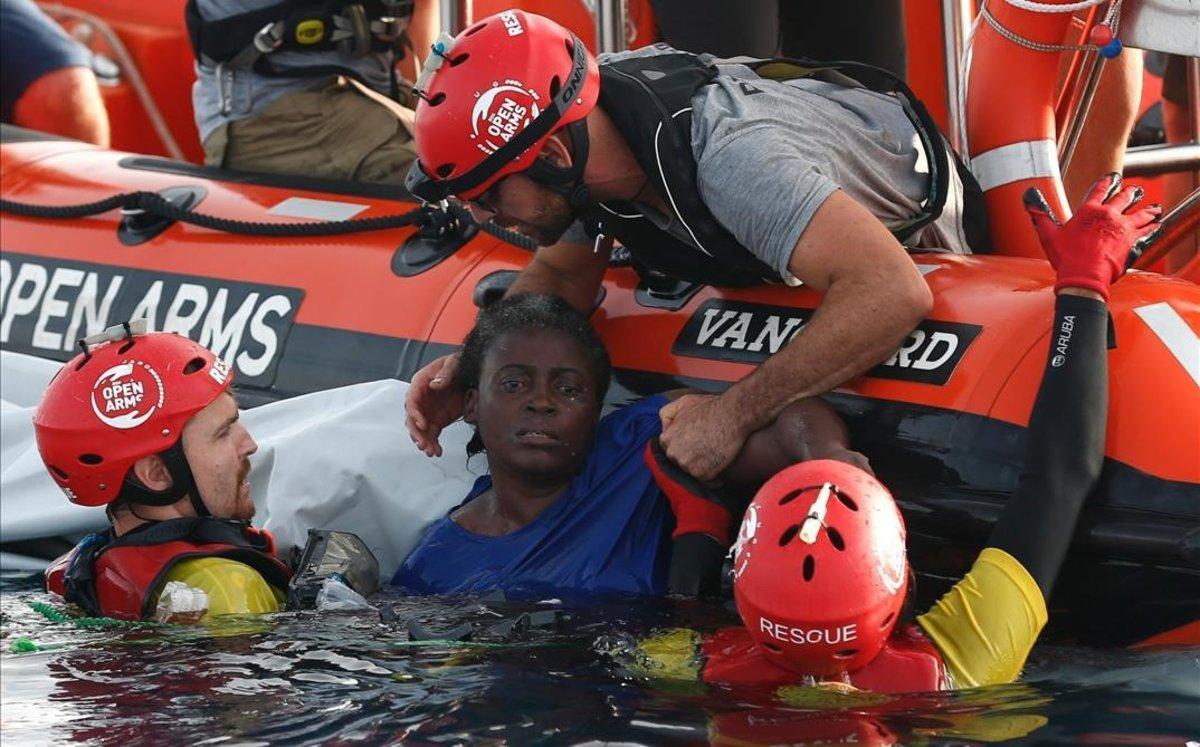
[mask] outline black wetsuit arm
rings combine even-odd
[[[1061,294],[1057,299],[1048,360],[1030,419],[1025,462],[1015,491],[993,529],[987,545],[1003,550],[1023,565],[1048,599],[1074,534],[1080,511],[1099,478],[1104,456],[1108,385],[1107,362],[1107,305],[1096,299]]]

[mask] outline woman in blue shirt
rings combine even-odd
[[[653,472],[644,456],[661,431],[659,411],[672,395],[653,395],[599,418],[611,375],[610,357],[587,319],[564,301],[552,296],[517,294],[486,308],[463,345],[454,382],[465,393],[464,419],[477,427],[467,452],[487,451],[490,473],[479,479],[462,504],[432,526],[395,575],[394,585],[412,594],[459,594],[501,589],[511,597],[657,595],[667,590],[672,536],[678,523],[689,535],[710,537],[709,564],[723,553],[730,513],[699,496],[705,490],[658,463]],[[769,428],[749,439],[739,459],[722,477],[730,483],[751,485],[804,458],[843,458],[865,467],[863,457],[846,449],[846,432],[830,407],[816,400],[792,406]],[[670,497],[666,500],[655,477],[664,483]]]

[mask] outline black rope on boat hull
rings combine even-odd
[[[479,224],[468,210],[457,204],[449,204],[444,207],[424,205],[402,214],[335,221],[290,223],[274,223],[242,221],[196,212],[179,206],[155,192],[137,191],[115,195],[95,202],[61,206],[34,205],[0,198],[0,211],[24,217],[64,220],[98,215],[118,208],[129,211],[142,211],[165,218],[220,232],[243,235],[277,237],[331,236],[412,226],[418,226],[438,234],[453,228],[452,223],[468,226],[476,223],[484,232],[528,251],[535,250],[534,241],[523,235],[488,222]]]

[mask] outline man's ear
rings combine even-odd
[[[571,151],[565,139],[567,136],[565,132],[558,132],[547,139],[540,156],[547,159],[552,164],[561,168],[569,167],[572,163]]]
[[[173,485],[173,480],[163,460],[158,455],[151,455],[140,459],[134,464],[132,469],[135,476],[142,485],[153,491],[160,492],[170,489]]]
[[[464,402],[463,421],[469,424],[475,425],[477,421],[478,395],[478,391],[475,387],[467,390],[464,396]]]

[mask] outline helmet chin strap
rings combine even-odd
[[[581,209],[589,207],[591,202],[588,190],[583,181],[583,174],[587,161],[590,145],[586,119],[573,122],[564,128],[570,137],[571,164],[566,167],[555,166],[546,158],[537,158],[532,165],[523,172],[535,182],[565,197],[572,208]]]
[[[129,503],[156,506],[166,506],[175,503],[186,495],[197,515],[203,517],[212,517],[211,513],[201,496],[192,471],[187,461],[181,439],[173,445],[159,454],[172,480],[172,486],[166,490],[158,491],[152,490],[133,479],[127,478],[122,489],[122,495],[128,498]]]

